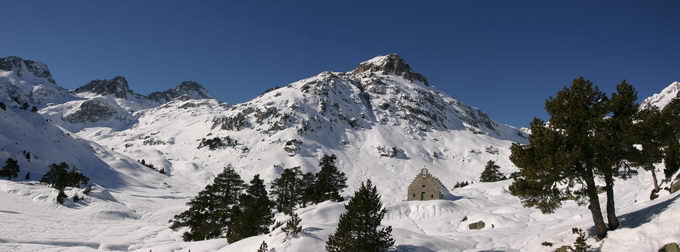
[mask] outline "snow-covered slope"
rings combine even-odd
[[[30,60],[25,60],[21,58],[13,56],[0,58],[0,96],[17,100],[18,102],[41,107],[47,103],[61,103],[74,98],[70,93],[66,89],[56,84],[47,66],[41,62]]]
[[[658,108],[662,108],[666,106],[672,99],[677,97],[680,90],[680,82],[677,81],[672,83],[661,91],[661,92],[653,95],[645,99],[641,104],[641,109],[647,108],[651,106],[654,106]]]
[[[129,88],[127,80],[122,76],[118,76],[112,79],[94,80],[74,91],[76,96],[71,100],[58,104],[51,104],[38,112],[72,132],[77,132],[88,128],[105,127],[117,130],[127,129],[138,122],[137,120],[142,114],[138,112],[150,109],[174,100],[207,99],[215,99],[212,95],[198,83],[190,81],[182,83],[176,87],[162,92],[155,92],[147,96],[136,93]]]
[[[440,92],[421,75],[414,73],[404,61],[396,55],[378,57],[360,64],[358,68],[349,72],[326,72],[265,93],[248,102],[229,107],[214,100],[174,100],[163,105],[139,112],[138,122],[128,129],[123,130],[95,127],[82,129],[78,135],[122,152],[136,159],[144,159],[176,176],[201,184],[228,165],[235,166],[244,178],[259,174],[268,182],[279,176],[283,168],[301,166],[303,171],[318,171],[318,159],[325,154],[334,154],[338,156],[339,167],[350,177],[347,195],[365,179],[370,178],[375,181],[386,199],[399,202],[404,199],[408,184],[421,168],[426,167],[448,187],[463,181],[476,181],[486,161],[495,160],[507,174],[515,169],[508,159],[509,147],[513,141],[526,142],[526,134],[516,128],[493,121],[483,112]],[[198,147],[202,138],[232,139],[232,145],[213,150]]]
[[[511,181],[476,183],[463,188],[452,189],[456,182],[477,181],[485,163],[493,159],[507,175],[516,169],[509,160],[509,146],[514,142],[526,143],[526,131],[494,121],[483,112],[437,90],[435,85],[416,72],[398,55],[385,55],[362,62],[356,69],[346,72],[325,72],[267,92],[248,102],[231,106],[216,100],[201,87],[188,83],[166,91],[144,96],[136,94],[119,80],[103,86],[92,85],[74,95],[66,91],[64,101],[41,105],[38,114],[23,110],[7,96],[0,97],[9,109],[0,111],[0,158],[25,156],[24,150],[34,155],[31,160],[17,158],[22,168],[21,178],[30,169],[34,180],[51,163],[65,161],[75,165],[100,185],[80,203],[69,201],[63,207],[55,203],[56,192],[38,183],[0,180],[0,201],[13,204],[0,204],[0,219],[7,220],[0,229],[0,251],[87,251],[91,250],[148,251],[255,251],[264,240],[276,251],[323,251],[327,237],[334,232],[344,203],[325,202],[295,210],[302,217],[303,237],[286,240],[281,230],[229,244],[223,239],[195,242],[182,242],[180,233],[168,229],[168,219],[187,208],[184,204],[208,183],[224,166],[233,165],[246,181],[258,173],[268,182],[278,177],[283,168],[301,166],[303,171],[318,171],[318,159],[325,154],[337,154],[339,169],[348,175],[348,187],[343,196],[351,196],[363,180],[371,179],[377,186],[387,211],[383,224],[393,226],[397,251],[550,251],[574,241],[571,227],[592,228],[589,210],[570,201],[552,215],[541,214],[538,210],[526,208],[506,190]],[[623,225],[601,242],[590,238],[588,242],[603,251],[654,251],[665,243],[680,240],[680,226],[666,224],[680,216],[678,193],[671,195],[663,191],[658,199],[649,200],[652,183],[648,172],[641,172],[637,177],[616,183],[617,210]],[[442,200],[404,202],[407,186],[424,166],[454,195]],[[1,90],[9,90],[18,82],[23,87],[52,83],[39,72],[29,74],[15,70],[4,72]],[[226,145],[213,150],[201,146],[201,139],[220,138]],[[138,164],[141,159],[168,172],[162,175]],[[470,230],[467,225],[480,220],[487,224],[480,230]],[[277,213],[277,220],[284,221],[289,217]],[[553,247],[541,246],[544,241],[554,243]],[[36,95],[25,91],[25,100]],[[74,188],[66,194],[83,193]]]

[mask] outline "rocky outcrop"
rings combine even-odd
[[[16,56],[7,56],[9,57],[0,58],[0,70],[7,71],[15,71],[18,77],[23,77],[26,73],[30,73],[37,77],[45,79],[54,84],[55,82],[48,68],[44,63],[36,61],[30,60],[26,60]]]
[[[64,117],[64,120],[71,123],[92,123],[109,119],[118,112],[101,99],[93,99],[84,102],[80,105],[79,110]]]
[[[485,227],[485,223],[484,222],[480,220],[480,221],[472,223],[471,223],[468,225],[469,229],[473,230],[477,230],[482,229]]]
[[[129,89],[127,80],[122,76],[118,76],[112,79],[94,80],[83,86],[76,89],[75,92],[78,93],[86,92],[90,92],[102,95],[112,95],[119,98],[127,99],[129,95],[134,93]]]
[[[432,87],[423,85],[425,78],[412,72],[411,68],[397,55],[377,56],[360,64],[358,68],[349,72],[324,72],[317,75],[265,93],[248,102],[233,106],[224,114],[213,119],[213,128],[237,131],[250,128],[270,134],[289,128],[295,128],[300,135],[331,131],[341,132],[346,130],[365,129],[378,125],[402,126],[405,132],[415,135],[434,130],[466,130],[470,132],[518,142],[526,142],[526,134],[514,128],[495,122],[485,113],[478,109],[464,104]],[[390,153],[389,146],[380,155],[395,156],[397,151]],[[335,138],[339,143],[342,138]]]
[[[565,246],[562,246],[554,250],[554,252],[570,252],[574,249],[572,247],[568,245],[563,245]]]
[[[679,243],[674,242],[673,243],[669,243],[665,245],[660,249],[657,251],[662,252],[680,252],[680,248],[678,244]]]
[[[413,72],[410,66],[406,62],[406,61],[396,54],[390,54],[388,55],[374,58],[368,61],[362,62],[353,72],[380,72],[386,74],[392,74],[403,77],[405,79],[412,81],[419,81],[425,85],[429,85],[426,77],[418,73]]]
[[[677,179],[673,182],[672,183],[669,189],[669,190],[671,194],[676,192],[679,191],[680,191],[680,180]]]
[[[164,91],[151,93],[147,97],[152,100],[159,103],[165,103],[171,100],[176,98],[193,99],[214,99],[215,97],[208,92],[205,88],[198,83],[194,81],[185,81],[180,84],[174,88]]]

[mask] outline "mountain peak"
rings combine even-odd
[[[672,99],[678,97],[680,89],[680,82],[676,81],[665,88],[659,93],[653,95],[647,98],[642,102],[641,107],[644,109],[653,106],[660,108],[664,108]]]
[[[192,99],[214,99],[215,97],[211,94],[201,85],[197,82],[193,81],[184,81],[174,88],[164,91],[158,92],[154,92],[148,95],[148,98],[155,101],[160,103],[164,103],[169,101],[178,97],[186,97]]]
[[[385,74],[392,74],[400,76],[406,79],[411,81],[416,80],[421,82],[426,85],[430,85],[427,80],[423,75],[414,72],[406,61],[397,54],[392,54],[381,56],[377,56],[369,60],[363,62],[352,72],[381,72]]]
[[[112,79],[94,80],[83,86],[76,89],[75,92],[77,93],[86,92],[90,92],[102,95],[113,95],[118,98],[126,99],[129,93],[133,93],[129,88],[127,80],[122,76],[117,76]]]
[[[18,76],[21,77],[26,73],[32,73],[34,76],[46,79],[49,83],[56,83],[52,77],[47,66],[42,62],[30,60],[26,60],[16,56],[7,56],[9,57],[0,58],[0,70],[9,71],[15,71]]]

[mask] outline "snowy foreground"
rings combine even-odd
[[[0,230],[0,251],[82,251],[95,250],[150,251],[255,251],[264,240],[276,251],[323,251],[327,237],[334,232],[339,216],[344,210],[343,203],[326,202],[297,210],[302,219],[303,236],[286,241],[281,229],[268,234],[249,238],[228,245],[225,238],[198,242],[181,242],[181,233],[169,230],[167,221],[184,207],[184,203],[192,195],[170,185],[165,188],[134,186],[111,189],[97,188],[83,201],[76,203],[68,201],[62,207],[55,202],[56,190],[33,182],[13,182],[2,180],[0,184],[0,217],[3,224]],[[570,231],[571,227],[592,228],[590,215],[586,208],[570,202],[553,214],[545,215],[533,209],[524,208],[506,189],[510,181],[492,183],[478,183],[453,191],[455,197],[449,200],[392,202],[385,203],[387,214],[382,224],[393,225],[397,251],[549,251],[572,242],[575,237]],[[617,188],[618,210],[623,226],[612,232],[601,243],[590,238],[589,243],[603,251],[654,251],[667,243],[680,240],[680,225],[674,225],[680,217],[680,194],[665,195],[653,201],[648,201],[648,186],[651,182],[649,176],[642,175],[620,183]],[[487,224],[482,230],[468,230],[468,224],[482,219]],[[552,248],[541,246],[544,241],[554,243]],[[285,216],[277,214],[277,220],[285,220]]]

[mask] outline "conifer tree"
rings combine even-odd
[[[645,170],[651,172],[653,180],[654,189],[657,193],[659,190],[659,183],[656,174],[656,169],[655,164],[660,163],[663,159],[663,149],[664,145],[663,141],[664,135],[666,131],[664,118],[658,108],[654,107],[650,107],[643,110],[639,111],[637,117],[640,121],[635,124],[636,142],[641,145],[642,149],[638,150],[632,159],[634,165],[642,167]]]
[[[630,176],[631,172],[630,166],[627,163],[637,151],[634,147],[635,142],[634,131],[634,119],[639,107],[636,102],[637,98],[637,93],[634,87],[624,80],[616,86],[616,91],[607,102],[608,116],[601,121],[594,132],[592,144],[593,146],[596,173],[604,178],[607,197],[606,207],[607,217],[607,222],[609,230],[614,230],[619,226],[619,222],[615,212],[614,191],[614,178],[619,177],[624,179]]]
[[[243,215],[243,209],[238,205],[233,205],[229,210],[229,214],[232,218],[228,220],[226,228],[223,228],[226,238],[229,243],[233,243],[247,237],[245,230],[248,225],[243,218],[238,218]]]
[[[546,103],[545,107],[550,117],[549,125],[536,117],[531,124],[532,133],[529,137],[530,145],[522,145],[515,143],[511,148],[512,153],[510,159],[519,168],[519,172],[509,189],[513,195],[518,196],[526,207],[535,207],[545,213],[552,213],[573,193],[579,199],[587,199],[598,238],[604,238],[608,230],[602,215],[595,180],[597,170],[595,157],[596,151],[594,133],[601,124],[608,112],[606,95],[590,82],[581,77],[575,80],[571,87],[566,87],[557,93],[555,98],[551,97]]]
[[[500,167],[493,161],[491,160],[487,162],[487,163],[484,170],[481,174],[480,178],[480,182],[493,182],[500,181],[506,179],[506,177],[499,171]]]
[[[302,207],[304,207],[309,203],[315,202],[318,200],[318,196],[316,192],[316,175],[310,172],[308,172],[303,175],[302,180],[302,200],[301,198]]]
[[[287,234],[286,235],[287,239],[293,237],[293,238],[297,238],[302,231],[301,220],[297,214],[295,213],[294,212],[291,216],[291,219],[287,221],[284,227],[282,227],[282,231]]]
[[[673,99],[665,106],[662,112],[666,126],[667,131],[664,135],[664,140],[666,147],[664,151],[664,162],[665,166],[664,173],[666,179],[671,179],[672,175],[676,173],[680,168],[680,95]]]
[[[346,206],[346,212],[341,215],[337,230],[333,235],[329,236],[326,246],[327,251],[332,252],[357,251],[386,251],[394,245],[394,240],[391,235],[392,228],[390,226],[378,228],[386,212],[383,208],[376,188],[368,179],[355,193]]]
[[[271,186],[272,191],[270,192],[276,197],[275,206],[278,211],[286,213],[290,213],[297,204],[301,202],[302,194],[302,184],[301,180],[302,174],[299,167],[292,168],[287,168],[282,172],[281,177],[274,180]]]
[[[258,250],[256,251],[259,252],[267,252],[269,251],[267,243],[264,241],[263,241],[260,246]]]
[[[316,203],[327,200],[342,201],[343,199],[340,194],[346,187],[346,178],[345,173],[339,171],[335,164],[337,157],[334,155],[329,156],[325,154],[320,161],[319,165],[321,169],[316,178],[316,193],[318,196]]]
[[[234,216],[234,212],[239,212],[238,205],[239,198],[244,188],[244,183],[231,166],[228,166],[214,179],[213,184],[209,185],[194,198],[187,203],[189,209],[179,214],[175,215],[171,222],[170,228],[174,230],[184,227],[190,228],[183,235],[184,241],[194,241],[215,238],[226,233],[225,230],[232,221]]]
[[[258,174],[251,180],[245,194],[242,194],[240,198],[240,204],[242,211],[237,215],[233,215],[234,217],[232,222],[230,222],[229,229],[232,235],[227,237],[230,243],[243,238],[268,233],[269,231],[269,227],[274,221],[274,216],[271,210],[272,204],[268,197],[266,189],[264,185],[264,181],[260,179]]]
[[[570,247],[570,251],[575,252],[586,252],[592,247],[586,243],[587,239],[587,237],[585,233],[582,229],[578,228],[572,228],[572,233],[577,235],[577,237],[574,242],[574,246]]]
[[[12,158],[8,158],[5,163],[3,167],[0,171],[0,177],[6,177],[10,180],[17,177],[20,169],[17,160],[16,160]]]

